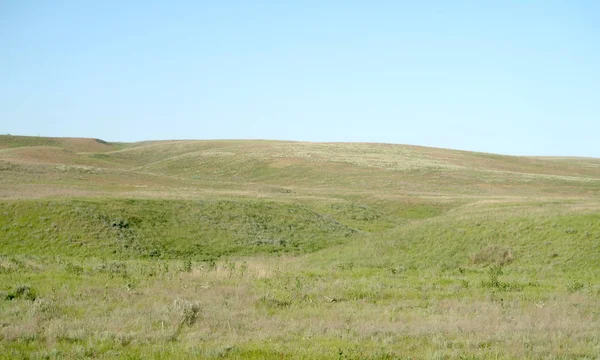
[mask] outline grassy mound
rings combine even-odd
[[[99,139],[79,138],[53,138],[45,137],[23,136],[0,135],[0,149],[5,148],[36,147],[56,147],[68,150],[74,152],[101,152],[114,151],[127,145],[123,144],[110,143]]]
[[[600,274],[600,220],[597,206],[579,208],[568,204],[541,203],[536,205],[515,205],[507,208],[495,207],[474,210],[460,209],[441,216],[414,223],[374,236],[367,236],[336,249],[326,250],[314,255],[321,265],[350,263],[361,266],[391,268],[397,266],[404,268],[454,270],[462,268],[503,265],[529,272],[539,273],[540,269],[549,273],[574,274],[594,278]]]
[[[357,231],[336,221],[332,217],[321,215],[300,205],[263,201],[241,200],[182,201],[134,200],[71,200],[67,201],[34,201],[8,202],[0,204],[0,250],[4,253],[92,256],[113,256],[119,258],[146,257],[183,257],[205,259],[234,254],[245,255],[256,253],[305,253],[343,242]]]

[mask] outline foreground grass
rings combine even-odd
[[[68,262],[43,265],[31,259],[22,259],[43,274],[20,270],[19,274],[3,275],[3,283],[16,284],[4,293],[17,297],[2,302],[2,353],[11,358],[26,356],[73,357],[125,357],[282,358],[428,358],[435,357],[458,358],[467,354],[474,357],[525,358],[596,357],[599,353],[598,288],[587,283],[575,285],[562,278],[539,277],[525,284],[510,271],[500,276],[500,284],[522,284],[517,287],[495,285],[488,269],[470,269],[467,273],[405,271],[401,273],[363,268],[302,271],[283,259],[276,261],[253,261],[192,265],[163,262],[154,263],[138,262],[83,264]],[[19,293],[19,286],[28,290]]]
[[[364,234],[343,244],[301,256],[256,256],[213,261],[153,259],[126,260],[32,255],[4,255],[0,261],[1,305],[0,351],[8,358],[81,358],[279,358],[383,359],[394,358],[597,358],[600,354],[600,286],[599,281],[600,223],[594,204],[557,203],[502,206],[506,209],[490,208],[494,215],[469,207],[435,218],[427,219],[382,233]],[[545,238],[548,246],[532,246]]]

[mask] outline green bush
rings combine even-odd
[[[22,285],[17,287],[14,290],[10,289],[5,297],[6,300],[22,299],[34,301],[37,297],[37,292],[33,288],[28,285]]]

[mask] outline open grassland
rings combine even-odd
[[[600,358],[600,159],[515,157],[389,144],[339,144],[266,141],[175,141],[114,144],[92,139],[64,139],[0,136],[0,358],[78,358],[385,359],[568,359],[595,359]]]

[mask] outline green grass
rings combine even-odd
[[[259,253],[307,253],[346,242],[362,233],[390,228],[412,219],[437,215],[450,206],[425,202],[399,203],[392,204],[380,201],[370,206],[341,200],[333,202],[259,200],[239,198],[235,199],[188,200],[88,199],[8,201],[0,204],[0,253],[13,254],[89,256],[110,256],[116,258],[188,258],[201,260],[214,259],[227,255],[242,256]]]
[[[203,200],[193,201],[155,200],[120,200],[20,201],[1,204],[0,211],[3,215],[0,221],[0,251],[5,253],[71,255],[76,256],[112,256],[116,258],[158,257],[175,258],[213,259],[226,255],[247,255],[255,253],[304,253],[340,243],[358,232],[330,218],[314,212],[301,205],[253,200]]]
[[[339,144],[256,141],[179,141],[112,144],[95,140],[0,136],[0,358],[18,358],[311,359],[595,359],[600,357],[600,163],[599,159],[527,158],[388,144]]]
[[[55,138],[27,136],[0,135],[0,149],[5,148],[43,147],[57,147],[72,151],[79,152],[89,151],[98,152],[104,151],[117,150],[127,146],[127,144],[121,143],[109,143],[99,139],[88,139],[66,138]]]

